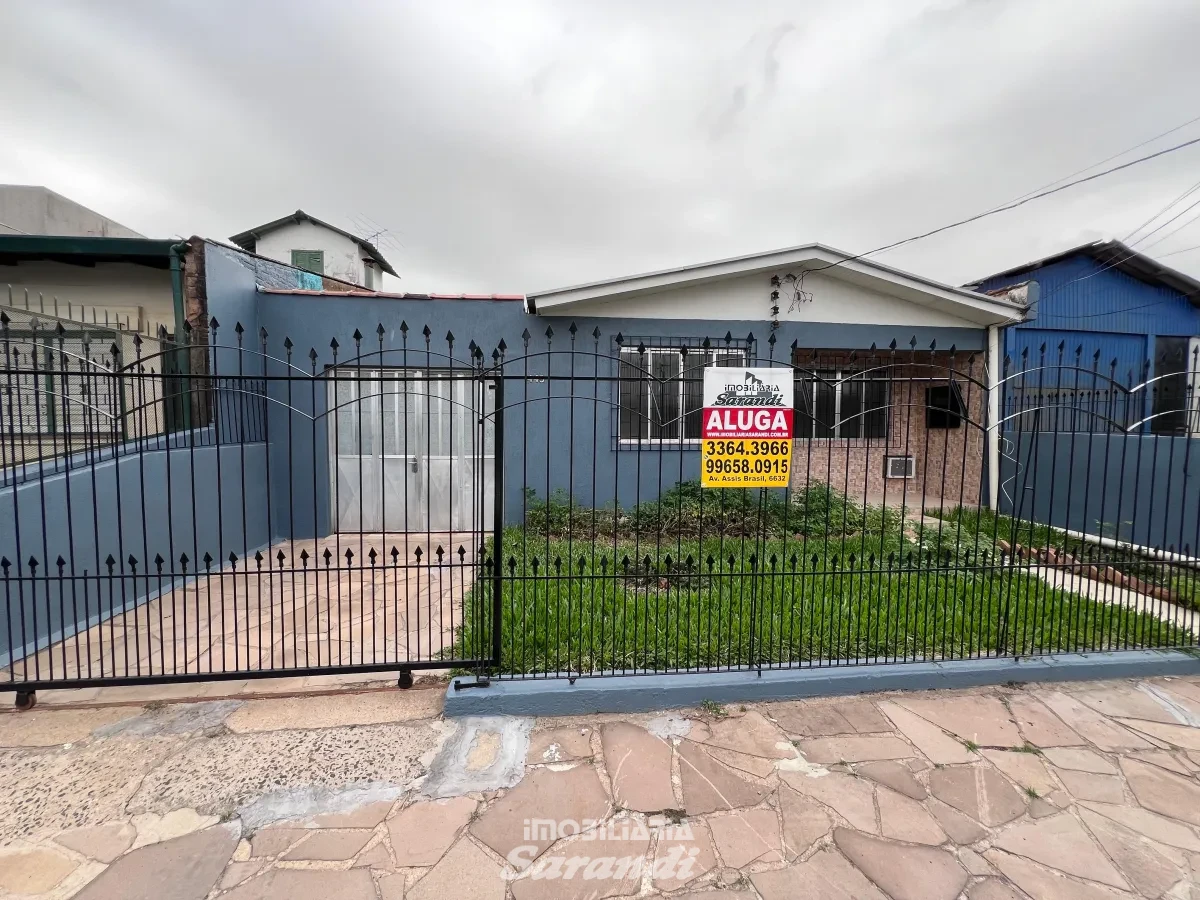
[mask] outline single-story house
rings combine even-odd
[[[519,295],[450,295],[361,291],[311,291],[257,285],[210,244],[204,315],[216,316],[227,329],[238,320],[250,335],[265,331],[268,354],[282,360],[285,338],[306,370],[345,375],[328,401],[338,424],[272,449],[273,472],[293,471],[292,489],[312,491],[313,476],[295,465],[297,455],[311,455],[318,470],[317,499],[302,532],[462,528],[490,515],[494,475],[487,461],[494,439],[486,436],[484,502],[475,503],[476,486],[455,476],[471,465],[473,401],[461,385],[439,400],[456,411],[422,433],[429,452],[397,450],[401,435],[376,433],[417,418],[410,392],[353,383],[362,374],[379,381],[422,367],[461,377],[477,354],[478,366],[503,374],[503,493],[506,518],[518,520],[526,500],[564,490],[576,503],[629,507],[680,481],[699,478],[699,379],[704,365],[795,365],[797,429],[793,485],[810,476],[854,495],[900,503],[987,501],[983,477],[988,449],[986,386],[995,373],[998,329],[1023,317],[1022,294],[991,296],[941,283],[816,244]],[[296,396],[270,406],[272,435],[286,428],[284,408],[310,402]],[[377,410],[392,403],[386,414],[354,415],[355,406]]]

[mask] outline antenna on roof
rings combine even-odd
[[[400,254],[403,250],[403,245],[394,235],[391,230],[383,226],[363,213],[347,216],[359,237],[381,249],[385,247]]]

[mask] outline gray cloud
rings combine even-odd
[[[1197,115],[1194,85],[1200,82],[1200,6],[1190,0],[1020,0],[719,3],[714,0],[465,3],[269,2],[15,2],[0,5],[6,52],[0,56],[0,181],[44,183],[147,234],[226,236],[299,207],[352,228],[367,218],[394,233],[386,249],[409,289],[520,291],[817,240],[858,252],[994,206]],[[1097,236],[1124,235],[1200,177],[1200,147],[882,256],[884,261],[950,281],[963,281]],[[1200,224],[1183,229],[1150,252],[1163,253],[1200,243]],[[1199,251],[1170,257],[1168,262],[1200,275]],[[1200,135],[1200,122],[1161,143]]]

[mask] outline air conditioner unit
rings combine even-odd
[[[915,459],[911,456],[886,456],[885,461],[885,477],[889,479],[906,479],[915,477]]]

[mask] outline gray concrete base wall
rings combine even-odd
[[[920,691],[996,684],[1085,680],[1200,673],[1200,655],[1181,651],[1125,651],[1109,653],[1077,654],[1016,659],[1010,658],[851,666],[830,668],[618,676],[569,679],[565,677],[522,681],[495,681],[486,687],[460,688],[474,679],[458,677],[448,686],[444,714],[449,717],[489,715],[537,716],[640,712],[698,706],[705,701],[726,704],[899,690]]]

